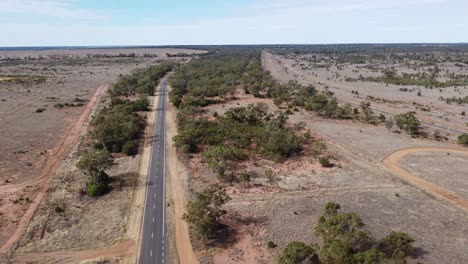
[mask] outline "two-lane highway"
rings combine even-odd
[[[139,263],[145,264],[150,263],[165,263],[166,255],[166,233],[165,210],[165,141],[165,128],[166,88],[167,80],[165,78],[161,84],[161,88],[159,92],[153,132],[152,145],[150,163],[148,174],[144,213],[143,218],[143,224],[141,236],[141,244],[139,258]]]

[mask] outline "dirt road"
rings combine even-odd
[[[40,203],[45,196],[50,183],[53,177],[55,171],[70,149],[74,145],[81,135],[82,129],[91,114],[96,108],[97,104],[103,93],[107,88],[107,85],[102,85],[97,90],[87,105],[81,116],[74,125],[70,129],[59,145],[54,153],[48,160],[39,173],[35,178],[29,181],[19,184],[1,186],[0,189],[3,193],[14,193],[28,186],[35,186],[39,184],[40,188],[38,192],[32,200],[29,206],[17,225],[15,230],[10,237],[0,249],[0,254],[4,254],[12,250],[21,237],[30,220],[33,216]]]
[[[174,233],[177,252],[179,263],[188,263],[193,264],[198,262],[192,247],[189,235],[189,229],[187,223],[182,218],[186,210],[186,201],[185,192],[183,189],[183,183],[182,174],[185,173],[184,169],[178,160],[175,147],[172,143],[172,139],[177,133],[175,121],[176,114],[174,106],[168,102],[167,107],[167,118],[166,120],[167,138],[166,146],[167,150],[166,163],[167,168],[166,172],[169,179],[168,194],[169,195],[168,200],[174,201],[173,202],[172,210],[174,211],[174,216],[175,228]],[[172,89],[168,86],[168,92]]]
[[[416,186],[421,188],[436,197],[449,202],[465,210],[468,210],[468,200],[465,199],[442,187],[438,185],[416,176],[412,174],[406,170],[400,167],[399,161],[406,156],[414,153],[421,152],[442,152],[453,153],[468,154],[468,150],[459,149],[443,148],[434,148],[413,148],[400,150],[393,153],[386,157],[383,161],[384,165],[393,172],[400,177],[406,181]]]

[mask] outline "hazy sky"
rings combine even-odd
[[[196,0],[52,0],[0,0],[0,46],[92,45],[158,45],[181,44],[278,44],[365,43],[428,42],[468,42],[468,0],[272,0],[236,0],[232,1]]]

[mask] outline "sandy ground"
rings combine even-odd
[[[437,197],[445,200],[468,211],[468,201],[464,196],[459,196],[453,192],[448,190],[437,184],[415,175],[400,167],[399,161],[406,158],[405,156],[416,153],[420,154],[436,152],[442,153],[446,155],[455,154],[455,155],[460,154],[465,155],[460,157],[461,162],[461,166],[466,165],[467,161],[468,150],[441,148],[415,148],[411,149],[404,149],[391,154],[383,161],[386,167],[392,170],[396,174],[408,182],[417,186]],[[458,190],[456,183],[461,182],[462,184],[466,182],[466,175],[462,172],[467,172],[461,168],[462,173],[457,174],[457,171],[452,171],[448,161],[444,159],[442,166],[449,172],[453,173],[450,182],[453,189]],[[436,182],[445,179],[448,175],[434,175],[426,172],[425,175],[431,176]],[[441,164],[436,164],[432,163],[430,167],[435,167]],[[428,166],[419,166],[427,170]],[[428,164],[427,160],[424,164]],[[416,165],[414,167],[418,168]]]
[[[83,125],[83,116],[89,116],[89,108],[85,105],[96,105],[98,97],[92,97],[100,83],[114,82],[118,75],[160,61],[157,57],[127,60],[93,59],[83,63],[71,63],[78,61],[50,58],[32,62],[0,62],[1,74],[37,74],[48,77],[45,83],[0,83],[0,120],[2,124],[0,132],[4,141],[0,142],[0,151],[13,155],[3,155],[0,161],[0,189],[4,192],[0,193],[0,244],[4,253],[15,245],[27,225],[26,234],[20,239],[18,252],[59,251],[91,249],[126,243],[125,234],[132,240],[136,238],[138,226],[133,224],[138,216],[138,210],[130,203],[139,204],[138,197],[133,198],[134,190],[139,184],[138,174],[139,158],[118,158],[119,165],[110,173],[114,174],[112,185],[115,194],[98,201],[93,201],[79,195],[77,190],[81,189],[85,180],[75,168],[79,144],[73,140],[84,135],[87,124]],[[56,103],[72,103],[76,97],[81,99],[85,106],[59,109],[52,106]],[[56,206],[66,207],[65,213],[60,215],[53,211]],[[45,108],[43,113],[34,113],[38,107]],[[102,215],[103,208],[108,209],[108,214]],[[170,58],[181,62],[184,58]],[[175,53],[186,52],[179,50],[171,50]],[[98,96],[104,86],[100,86]],[[28,224],[31,215],[34,219]],[[56,175],[52,172],[58,168]]]
[[[198,261],[192,247],[189,235],[189,229],[187,223],[182,218],[186,210],[186,198],[189,193],[187,184],[189,175],[187,169],[182,162],[178,159],[175,147],[172,142],[172,138],[176,135],[177,131],[175,122],[176,118],[176,109],[169,101],[167,104],[166,134],[167,142],[166,146],[167,160],[166,164],[167,168],[166,173],[168,187],[167,190],[167,200],[171,206],[166,209],[171,211],[172,216],[169,220],[172,232],[171,233],[175,235],[173,243],[175,243],[176,253],[178,255],[173,255],[174,263],[198,263]],[[170,90],[170,86],[168,86],[168,91]]]
[[[228,212],[226,224],[234,230],[235,241],[225,249],[219,249],[200,257],[203,263],[221,262],[230,263],[275,263],[279,255],[287,243],[295,240],[311,243],[320,242],[313,232],[313,227],[321,214],[323,206],[330,201],[335,201],[341,204],[344,211],[358,213],[366,224],[366,228],[379,239],[392,230],[404,231],[416,238],[417,255],[408,259],[408,263],[466,263],[468,259],[468,237],[467,212],[447,201],[436,197],[430,192],[410,184],[392,169],[388,169],[383,162],[386,157],[402,149],[421,148],[414,155],[429,148],[454,149],[452,144],[421,139],[415,139],[403,134],[394,133],[381,126],[375,126],[349,121],[323,120],[301,110],[290,117],[291,122],[305,121],[314,136],[325,140],[332,154],[345,161],[342,166],[329,171],[316,171],[310,170],[297,175],[293,169],[286,174],[280,175],[275,179],[276,188],[268,188],[260,186],[236,189],[230,187],[230,195],[232,199],[226,206]],[[192,163],[193,175],[189,186],[194,189],[201,185],[210,183],[208,171],[196,160]],[[428,159],[420,159],[417,165],[429,169],[438,166]],[[463,181],[463,175],[455,172],[448,174],[454,178],[454,182]],[[279,245],[276,249],[266,249],[267,241],[272,241]],[[456,159],[466,160],[466,156],[457,154]],[[283,78],[289,78],[288,72],[283,72]],[[282,77],[271,71],[275,79]],[[433,181],[443,186],[444,181]],[[413,168],[422,174],[425,170]]]
[[[39,190],[37,193],[32,192],[33,198],[31,202],[27,207],[23,215],[15,213],[9,215],[5,214],[5,217],[19,217],[20,221],[15,225],[7,225],[2,226],[2,231],[9,230],[11,232],[5,234],[9,236],[0,249],[0,253],[5,253],[14,249],[15,245],[23,234],[24,230],[37,209],[42,200],[46,194],[53,176],[61,162],[67,153],[76,144],[82,134],[82,129],[88,127],[84,125],[89,119],[92,113],[96,110],[97,104],[107,86],[102,86],[97,91],[86,107],[86,109],[70,131],[64,138],[58,147],[56,151],[42,168],[37,177],[25,183],[21,184],[1,186],[3,199],[7,199],[12,200],[19,193],[23,193],[23,189],[26,189],[31,186],[38,186]],[[8,210],[14,210],[14,207],[9,207],[7,204],[2,207]]]
[[[465,123],[468,123],[468,117],[460,115],[462,111],[466,111],[466,105],[448,104],[439,100],[440,95],[446,98],[455,97],[463,97],[468,95],[468,87],[449,87],[441,89],[427,89],[423,87],[387,85],[381,83],[365,82],[347,82],[343,80],[347,77],[356,78],[360,75],[367,76],[375,76],[379,74],[367,69],[353,65],[348,64],[335,66],[333,65],[329,68],[316,68],[310,69],[301,67],[301,63],[306,63],[303,57],[289,57],[274,55],[265,51],[262,55],[263,65],[280,81],[285,82],[294,79],[303,84],[312,84],[321,89],[326,88],[335,93],[336,97],[342,102],[357,105],[368,96],[372,96],[376,98],[391,100],[390,102],[380,102],[372,101],[372,108],[380,113],[387,115],[393,115],[409,111],[416,111],[420,120],[428,122],[424,125],[429,127],[428,132],[432,133],[435,129],[440,130],[442,135],[448,134],[449,138],[455,139],[460,133],[447,131],[443,128],[431,127],[430,124],[435,124],[446,128],[450,128],[460,131],[468,132],[468,128]],[[452,72],[457,70],[452,66],[448,65],[442,71],[449,70]],[[417,106],[427,106],[431,111],[423,111],[417,108]],[[399,90],[402,88],[408,88],[413,92],[403,92]],[[423,96],[416,96],[420,89]],[[359,91],[358,95],[352,94],[351,91]],[[385,67],[389,65],[383,65],[380,67]]]
[[[468,199],[468,172],[468,165],[466,154],[453,152],[450,150],[447,151],[438,151],[430,152],[424,151],[410,154],[401,159],[399,163],[401,167],[415,175],[437,184],[456,193],[457,195]],[[433,163],[433,165],[428,167],[423,164]]]

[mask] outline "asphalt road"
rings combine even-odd
[[[165,210],[165,138],[166,136],[165,131],[166,85],[167,81],[165,78],[161,85],[161,90],[157,106],[157,111],[155,117],[154,133],[152,141],[152,146],[149,173],[147,183],[147,189],[145,201],[145,206],[143,220],[143,227],[141,237],[142,238],[138,263],[165,263],[166,257],[166,233]]]

